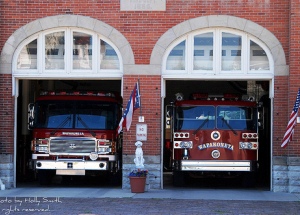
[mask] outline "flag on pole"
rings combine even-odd
[[[123,127],[126,127],[127,132],[131,126],[133,114],[135,110],[141,107],[140,97],[139,86],[138,82],[137,82],[132,92],[129,100],[127,104],[126,108],[120,121],[119,125],[117,129],[118,134],[122,131]]]
[[[296,124],[298,113],[300,98],[300,87],[297,94],[297,97],[291,114],[289,120],[286,130],[285,134],[282,141],[281,147],[285,148],[290,141],[292,140],[292,136],[294,132],[294,128]]]

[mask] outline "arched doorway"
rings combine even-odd
[[[168,31],[161,37],[152,53],[151,63],[162,64],[162,102],[164,106],[174,98],[174,94],[179,90],[184,91],[189,94],[192,92],[204,92],[225,93],[225,90],[232,90],[259,91],[260,97],[267,96],[268,117],[269,128],[272,121],[272,107],[274,76],[279,75],[287,75],[288,71],[285,62],[284,52],[278,40],[267,30],[253,22],[235,17],[227,16],[210,16],[206,17],[201,17],[181,23]],[[262,157],[266,160],[268,176],[267,186],[271,187],[271,165],[272,130],[267,130],[265,134],[268,140],[268,144]],[[164,143],[162,143],[162,150],[165,150]],[[166,126],[162,125],[162,131]],[[277,56],[282,56],[281,60]],[[167,135],[162,134],[163,138]],[[162,158],[164,161],[169,159]]]
[[[12,56],[6,59],[5,65],[12,67],[11,73],[13,78],[13,94],[15,97],[15,118],[14,147],[15,151],[14,172],[14,186],[16,186],[16,178],[22,178],[22,174],[27,174],[28,158],[28,152],[23,148],[28,148],[28,132],[26,123],[27,119],[27,104],[33,100],[37,95],[37,90],[42,88],[50,90],[64,89],[111,90],[117,91],[121,96],[122,90],[123,65],[134,63],[133,53],[125,37],[112,27],[100,21],[87,17],[71,15],[66,16],[61,16],[47,17],[28,24],[17,31],[11,36],[4,47],[2,53]]]

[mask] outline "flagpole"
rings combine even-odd
[[[140,90],[140,86],[139,77],[138,80],[138,89],[139,95],[140,109],[140,116],[142,116],[142,110],[141,97]]]
[[[300,101],[300,89],[299,87],[296,100],[291,114],[289,118],[289,119],[285,134],[284,135],[281,146],[283,148],[285,148],[292,139],[292,137],[294,133],[294,129],[296,125],[297,121],[298,114]]]

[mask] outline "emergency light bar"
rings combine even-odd
[[[115,97],[115,94],[110,92],[106,92],[92,91],[42,91],[41,90],[40,95],[71,95],[78,96],[76,95],[89,96],[111,97]]]
[[[229,93],[225,93],[224,96],[225,99],[233,99],[238,100],[241,96],[237,94]]]
[[[204,93],[194,93],[192,96],[194,100],[201,99],[208,99],[208,94]]]
[[[236,101],[242,98],[241,97],[239,94],[229,93],[215,95],[211,95],[206,93],[195,93],[191,95],[194,100],[236,100]]]

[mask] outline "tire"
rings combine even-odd
[[[185,186],[186,184],[186,176],[184,172],[180,171],[173,171],[173,185],[177,187]]]
[[[51,170],[38,170],[38,176],[39,184],[43,186],[46,186],[51,184],[51,182],[53,174]]]
[[[256,172],[245,172],[244,174],[243,172],[242,179],[242,186],[248,188],[255,187],[256,183],[256,174],[257,176]]]
[[[122,183],[122,171],[117,171],[119,172],[111,172],[109,175],[109,182],[111,183],[108,183],[112,186],[120,186]]]

